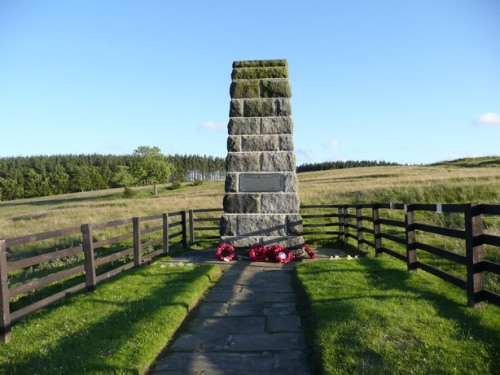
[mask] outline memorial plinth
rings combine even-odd
[[[296,165],[293,143],[293,122],[291,116],[291,89],[288,77],[288,65],[286,60],[261,60],[259,61],[237,61],[233,63],[232,80],[230,91],[231,100],[228,129],[225,194],[223,203],[224,214],[221,220],[221,242],[241,248],[258,244],[265,245],[276,244],[290,248],[297,248],[304,245],[302,219],[299,213],[300,202],[298,192],[298,183],[295,171]]]

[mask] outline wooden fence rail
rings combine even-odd
[[[500,294],[484,287],[484,272],[500,274],[500,263],[485,260],[484,245],[500,247],[500,236],[483,233],[483,215],[495,215],[500,216],[500,205],[442,204],[372,204],[370,205],[348,205],[338,206],[342,217],[340,221],[345,229],[343,238],[345,242],[350,238],[357,241],[358,250],[362,251],[365,245],[375,250],[375,255],[379,256],[384,253],[406,262],[408,271],[420,269],[430,273],[467,291],[468,305],[473,306],[482,301],[488,301],[500,305]],[[462,224],[464,229],[449,228],[420,222],[415,218],[418,212],[432,212],[438,214],[452,213],[463,215]],[[462,278],[429,264],[416,255],[421,251],[466,267],[466,277]],[[463,244],[464,255],[418,241],[425,234],[431,234],[461,240]],[[401,221],[382,217],[381,209],[403,211],[404,217]],[[370,209],[372,213],[371,217],[363,215],[363,209]],[[402,235],[395,234],[393,228],[403,230]],[[372,236],[373,241],[369,241],[363,236],[367,233]],[[396,249],[404,247],[405,251],[401,252]],[[364,223],[370,223],[371,228],[366,227]],[[356,225],[352,223],[355,219]]]
[[[91,291],[95,289],[98,283],[131,268],[140,266],[158,255],[168,254],[172,245],[186,246],[197,241],[218,240],[219,221],[222,211],[219,207],[184,211],[91,224],[8,239],[0,240],[0,341],[8,341],[11,336],[11,324],[28,314],[84,289]],[[374,249],[376,257],[386,254],[406,262],[408,270],[422,269],[467,291],[468,304],[472,306],[486,300],[500,305],[500,294],[484,287],[484,272],[500,274],[500,263],[486,260],[484,246],[500,247],[500,237],[483,231],[483,216],[500,216],[500,205],[442,204],[403,204],[381,203],[375,204],[332,205],[305,205],[301,207],[305,239],[338,237],[345,242],[354,240],[360,252],[366,247]],[[47,241],[70,236],[79,244],[20,259],[8,259],[8,252],[13,248],[41,241]],[[63,280],[67,287],[48,296],[14,310],[11,306],[15,298]],[[47,271],[38,278],[23,282],[15,276],[28,269],[64,259],[74,259],[57,272]],[[461,214],[460,229],[426,223],[419,219],[422,213]],[[422,242],[423,234],[448,237],[463,242],[463,255]],[[424,254],[430,254],[466,268],[466,278],[449,273],[426,262]],[[106,230],[114,230],[121,234],[111,236],[106,234]],[[8,284],[16,279],[13,286]]]
[[[171,246],[177,245],[186,246],[187,240],[186,211],[180,211],[145,217],[136,217],[129,219],[112,221],[96,224],[85,224],[81,226],[9,239],[0,240],[0,341],[5,342],[11,338],[11,324],[29,314],[84,289],[91,291],[95,289],[98,283],[133,267],[137,267],[148,262],[155,256],[162,254],[168,254]],[[7,250],[13,247],[25,245],[46,240],[52,240],[66,236],[79,234],[80,245],[11,261],[7,261]],[[74,261],[70,267],[15,286],[9,286],[9,273],[13,274],[29,267],[33,267],[69,257],[75,257],[80,260]],[[66,281],[72,278],[82,281],[75,283],[68,282],[70,286],[16,310],[11,312],[11,299],[17,296],[31,292],[57,282]],[[132,225],[132,231],[121,234],[117,236],[96,241],[96,232],[102,230]],[[106,251],[109,247],[128,240],[132,240],[132,247],[115,251]],[[145,250],[159,243],[163,244],[160,249],[147,252]],[[148,241],[143,241],[143,235],[149,235]],[[154,223],[149,228],[143,228],[145,224]],[[98,273],[98,269],[105,270]]]

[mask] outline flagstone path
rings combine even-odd
[[[227,374],[241,375],[246,374],[287,374],[302,375],[311,374],[306,355],[306,346],[299,316],[296,309],[296,297],[292,287],[291,273],[295,264],[256,263],[247,261],[237,261],[231,263],[215,286],[211,289],[202,303],[192,312],[187,326],[150,371],[151,375],[168,374],[208,374],[212,375]],[[187,261],[208,262],[202,258],[188,258]]]

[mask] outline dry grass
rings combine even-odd
[[[500,179],[500,168],[496,167],[484,168],[464,168],[444,166],[388,166],[384,167],[372,167],[345,169],[328,171],[303,173],[299,174],[302,204],[331,204],[356,203],[361,201],[368,202],[373,198],[379,198],[380,192],[389,190],[390,192],[411,188],[420,188],[424,189],[434,186],[446,185],[447,187],[490,186],[500,193],[499,183]],[[477,197],[477,201],[481,201],[481,197]]]
[[[303,173],[299,174],[301,201],[305,204],[332,204],[381,201],[393,202],[400,201],[409,196],[408,201],[421,194],[419,199],[435,201],[440,198],[456,202],[461,200],[485,203],[500,203],[500,167],[464,168],[449,166],[391,166],[359,168]],[[139,196],[131,199],[122,198],[122,189],[72,194],[34,199],[26,199],[8,202],[0,202],[0,238],[9,238],[89,223],[98,223],[113,220],[189,209],[221,207],[224,193],[224,181],[211,181],[199,186],[185,186],[178,190],[161,190],[157,196],[149,195],[150,188],[141,188]],[[446,197],[432,198],[447,189],[453,191],[454,197],[448,191]],[[422,193],[429,190],[427,195]]]

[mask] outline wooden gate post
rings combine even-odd
[[[6,240],[0,240],[0,309],[1,318],[0,323],[0,342],[6,342],[10,341],[11,337],[11,324],[9,299],[8,276],[8,267],[6,253]]]
[[[97,282],[96,279],[96,271],[94,253],[93,239],[92,232],[92,226],[89,224],[84,224],[81,226],[82,238],[82,243],[84,255],[84,265],[86,281],[86,287],[89,292],[95,290]]]
[[[169,253],[169,224],[170,226],[168,213],[164,213],[163,215],[162,213],[163,225],[163,251],[164,255]]]
[[[134,265],[135,267],[139,267],[141,265],[142,261],[141,237],[140,218],[140,217],[133,217],[132,222],[133,220],[133,232],[134,254]]]
[[[415,221],[415,213],[413,205],[405,205],[405,221],[406,243],[406,249],[407,267],[408,271],[415,270],[417,269],[417,261],[416,240],[416,236],[414,227]]]
[[[381,234],[380,217],[380,213],[378,204],[374,204],[372,207],[373,228],[374,232],[375,256],[375,257],[379,257],[382,255],[381,246],[382,248],[381,239]]]
[[[469,306],[474,306],[482,300],[481,292],[483,289],[483,271],[477,269],[478,263],[481,263],[484,259],[484,251],[482,243],[480,240],[483,233],[483,228],[481,212],[481,205],[471,205],[466,208],[465,215],[466,245],[467,277],[467,298]]]

